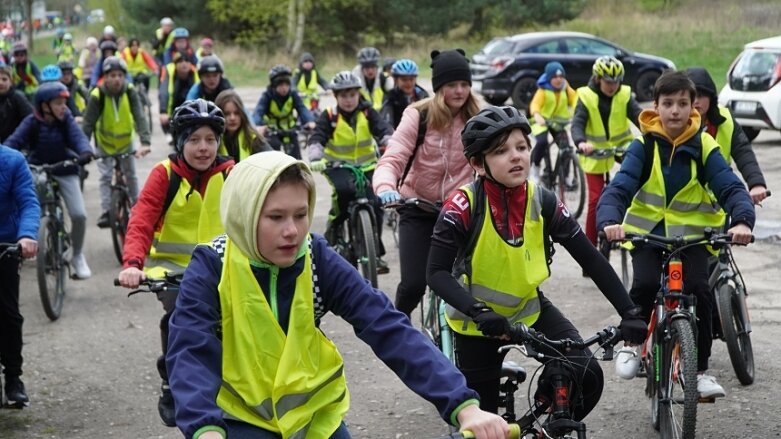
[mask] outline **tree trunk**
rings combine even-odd
[[[31,57],[34,47],[33,19],[32,16],[32,6],[33,0],[25,0],[25,12],[27,16],[28,26],[27,31],[28,39],[27,44],[28,48],[28,52]]]
[[[292,50],[293,42],[295,35],[296,13],[297,5],[297,0],[288,0],[287,27],[287,31],[285,37],[285,48],[288,53]]]
[[[297,0],[297,21],[296,25],[295,38],[292,47],[291,53],[293,57],[298,57],[301,52],[301,49],[303,44],[305,24],[306,24],[305,3],[306,0]]]
[[[485,6],[480,6],[475,8],[471,25],[469,33],[474,34],[482,35],[485,27]]]

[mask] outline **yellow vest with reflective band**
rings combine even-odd
[[[381,84],[377,84],[374,88],[371,94],[369,92],[367,88],[361,88],[360,91],[361,95],[368,101],[372,103],[372,108],[378,111],[382,108],[382,105],[384,97],[384,91]]]
[[[176,65],[173,61],[166,66],[168,78],[168,93],[167,112],[169,116],[173,116],[173,106],[175,87],[176,77]],[[198,71],[191,67],[191,73],[187,73],[193,75],[194,79],[194,84],[199,83],[199,76],[197,72]]]
[[[225,177],[221,172],[210,176],[203,198],[197,189],[191,191],[191,186],[187,178],[182,178],[176,195],[165,213],[161,229],[155,232],[151,249],[145,261],[144,271],[150,278],[160,278],[167,271],[183,271],[190,261],[192,251],[198,243],[208,241],[224,232],[220,217],[220,197]],[[170,177],[173,172],[170,161],[167,159],[161,162]]]
[[[586,140],[597,149],[602,149],[624,145],[633,139],[629,120],[627,116],[626,109],[631,96],[631,88],[623,84],[612,98],[611,108],[608,123],[610,138],[607,138],[602,118],[599,109],[599,97],[597,93],[587,86],[579,88],[577,92],[580,100],[588,111],[588,118],[585,129]],[[610,171],[615,163],[614,156],[595,158],[588,156],[580,155],[579,158],[584,172],[594,174],[604,174]]]
[[[134,131],[134,119],[129,98],[129,90],[133,88],[132,84],[127,84],[128,91],[123,93],[119,98],[119,106],[115,105],[115,99],[108,95],[104,96],[102,112],[96,124],[95,134],[97,139],[97,143],[100,148],[108,154],[115,154],[129,152],[132,147],[132,142]],[[90,94],[93,97],[99,99],[102,92],[100,87],[95,87]]]
[[[145,61],[142,53],[142,49],[139,48],[138,54],[134,57],[131,52],[129,47],[124,49],[123,53],[123,57],[126,62],[128,70],[131,76],[135,76],[141,73],[145,73],[149,69]]]
[[[722,124],[718,126],[715,139],[720,148],[720,151],[728,164],[731,164],[732,160],[731,156],[732,138],[734,130],[734,123],[730,111],[725,107],[721,105],[718,105],[718,109],[720,114],[725,120]]]
[[[162,51],[160,52],[156,51],[159,44],[153,48],[154,55],[158,55],[162,57],[163,54],[168,47],[170,47],[173,41],[173,32],[171,31],[167,35],[163,44]],[[155,32],[156,39],[160,42],[163,38],[163,32],[162,28],[158,28]]]
[[[305,74],[303,71],[299,71],[300,75],[299,80],[296,86],[297,91],[305,98],[305,102],[308,107],[309,103],[306,100],[306,95],[308,95],[316,93],[318,89],[317,73],[314,67],[310,72],[310,81],[307,83],[305,80]]]
[[[292,95],[288,95],[284,104],[280,109],[280,107],[275,99],[270,99],[269,108],[263,118],[268,126],[281,129],[288,130],[294,127],[295,125],[296,118],[293,113],[293,99]]]
[[[75,48],[71,45],[62,45],[60,48],[61,51],[57,59],[58,62],[65,61],[75,61]]]
[[[237,136],[238,140],[238,151],[239,157],[234,157],[236,160],[236,162],[243,160],[253,154],[253,151],[249,148],[251,147],[245,143],[245,137],[243,132],[239,132]],[[218,155],[228,156],[229,154],[226,146],[224,134],[221,139],[221,143],[218,151]],[[250,133],[254,140],[255,135]]]
[[[698,167],[695,160],[691,160],[690,169],[690,181],[667,202],[666,190],[658,146],[654,145],[654,153],[650,176],[635,195],[625,215],[623,226],[626,232],[643,234],[650,233],[660,221],[664,221],[665,229],[664,234],[668,237],[681,236],[687,238],[702,236],[706,227],[715,228],[724,223],[724,213],[708,191],[698,180]],[[711,152],[719,147],[715,140],[704,131],[701,135],[703,166]],[[644,142],[643,137],[639,137],[640,142]]]
[[[567,85],[561,91],[557,92],[548,89],[544,89],[544,103],[540,113],[543,118],[549,122],[557,122],[563,124],[568,124],[572,116],[569,106],[569,101],[567,91]],[[533,123],[532,126],[532,134],[536,136],[548,130],[548,126],[543,126]]]
[[[27,78],[29,82],[25,81],[24,86],[23,93],[27,95],[34,94],[37,89],[39,84],[37,78],[33,74],[31,64],[31,62],[27,61],[25,67],[25,71]],[[16,65],[12,65],[12,81],[14,85],[22,81],[22,77],[18,74]]]
[[[472,254],[471,265],[471,277],[466,273],[462,280],[464,286],[475,299],[485,303],[496,312],[506,317],[511,324],[522,323],[530,326],[536,322],[540,313],[540,305],[537,288],[550,274],[545,251],[546,241],[542,211],[542,196],[530,180],[527,184],[527,203],[523,229],[523,243],[518,246],[511,245],[504,240],[495,229],[489,209],[483,215],[484,219]],[[448,304],[446,310],[446,319],[450,327],[460,334],[480,336],[482,333],[471,319]],[[460,187],[467,195],[471,207],[476,205],[471,184]]]
[[[349,407],[349,394],[346,384],[343,361],[336,347],[315,325],[314,316],[311,250],[305,250],[304,270],[297,278],[290,311],[290,319],[286,334],[278,323],[276,284],[279,268],[251,262],[228,238],[226,246],[219,291],[222,327],[222,385],[217,397],[217,404],[225,413],[227,419],[237,419],[280,435],[285,439],[315,439],[328,438],[339,426]],[[268,301],[252,271],[251,265],[267,266],[271,271],[270,291]]]
[[[373,137],[370,129],[368,120],[363,110],[358,110],[356,114],[356,126],[354,130],[336,108],[328,108],[328,115],[331,120],[336,116],[336,124],[333,132],[329,140],[324,149],[324,156],[329,161],[342,161],[350,164],[359,166],[376,163],[377,159],[377,155]]]

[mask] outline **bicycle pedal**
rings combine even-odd
[[[701,403],[715,403],[716,401],[716,397],[699,397],[698,402]]]

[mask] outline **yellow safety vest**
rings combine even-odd
[[[315,69],[312,69],[310,73],[310,79],[309,83],[305,82],[305,73],[301,71],[297,72],[300,74],[299,80],[296,86],[297,91],[303,96],[316,93],[318,89],[317,73]],[[307,106],[310,105],[306,101]]]
[[[60,48],[61,51],[57,59],[58,62],[65,61],[69,61],[73,62],[75,59],[75,48],[71,45],[62,45]]]
[[[597,149],[604,149],[622,145],[629,142],[633,139],[629,120],[627,116],[626,109],[631,96],[630,86],[622,85],[612,99],[611,108],[608,123],[610,138],[607,138],[599,107],[599,97],[597,93],[587,86],[579,88],[577,92],[580,100],[588,111],[588,118],[585,130],[586,140]],[[615,163],[614,156],[599,158],[581,155],[579,158],[584,172],[592,174],[604,174],[610,171]]]
[[[691,160],[690,169],[690,181],[667,202],[664,178],[658,146],[654,145],[654,153],[650,176],[635,195],[625,215],[623,226],[626,232],[643,234],[650,233],[660,221],[664,221],[666,237],[682,236],[688,238],[701,236],[708,227],[715,228],[723,224],[725,215],[710,193],[698,180],[697,164],[695,160]],[[701,135],[702,149],[702,163],[704,164],[713,150],[720,148],[715,140],[704,131]],[[643,137],[639,137],[640,142],[644,142]]]
[[[251,149],[250,145],[247,145],[245,141],[245,137],[243,132],[239,132],[237,136],[238,140],[238,151],[239,157],[233,157],[238,164],[238,162],[245,159],[254,153]],[[217,154],[225,156],[229,155],[226,145],[225,140],[224,134],[221,139],[221,143]],[[249,133],[253,140],[257,137],[254,133]]]
[[[159,45],[153,48],[154,50],[154,55],[158,55],[162,57],[166,49],[172,45],[173,39],[173,32],[169,32],[165,39],[162,47],[162,51],[158,52],[157,47],[158,49]],[[156,38],[159,43],[163,38],[163,32],[162,28],[158,28],[155,32]]]
[[[718,109],[721,116],[725,118],[725,121],[717,127],[717,131],[715,139],[720,148],[720,151],[728,164],[731,164],[732,160],[731,156],[732,138],[734,131],[734,123],[730,111],[724,106],[718,104]]]
[[[569,123],[572,113],[569,107],[569,103],[567,91],[567,85],[561,91],[557,92],[548,89],[544,89],[544,103],[540,113],[545,120],[549,122],[557,122],[563,124]],[[536,136],[548,130],[548,126],[543,126],[533,123],[532,126],[532,134]]]
[[[542,195],[537,191],[533,182],[529,181],[527,185],[527,203],[523,231],[523,244],[515,246],[507,243],[495,229],[489,208],[485,213],[471,259],[471,274],[465,274],[461,280],[465,287],[475,299],[485,303],[496,312],[506,317],[511,324],[523,323],[529,326],[535,323],[541,313],[537,287],[550,276],[545,248],[544,219],[542,215]],[[459,334],[478,336],[483,334],[470,318],[448,304],[446,310],[446,319],[450,327]],[[466,185],[460,188],[467,194],[471,207],[476,205],[472,185]]]
[[[281,108],[280,107],[275,99],[270,99],[269,108],[263,118],[266,124],[270,127],[288,130],[294,127],[296,119],[293,113],[293,99],[292,95],[288,95],[287,99]]]
[[[152,246],[144,264],[144,270],[150,278],[160,278],[168,271],[183,271],[190,261],[192,251],[198,243],[208,241],[224,232],[220,217],[220,198],[225,176],[221,173],[216,173],[209,178],[203,198],[198,190],[191,190],[191,186],[187,178],[182,178],[176,195],[165,213],[161,229],[155,232]],[[170,178],[173,172],[170,161],[167,159],[159,163],[164,166]]]
[[[381,84],[377,84],[374,88],[371,94],[369,92],[367,88],[361,88],[360,91],[361,95],[368,101],[372,103],[372,108],[378,111],[382,108],[383,98],[384,100],[384,91]]]
[[[128,70],[131,76],[135,76],[141,73],[146,73],[149,69],[146,63],[142,51],[139,47],[139,50],[135,57],[132,54],[129,47],[124,49],[123,53],[123,57],[126,62]]]
[[[24,86],[23,93],[28,96],[33,95],[36,91],[38,87],[39,83],[32,71],[31,62],[27,61],[25,67],[25,72],[27,77],[27,81],[24,81]],[[22,81],[22,77],[18,74],[16,64],[12,64],[12,81],[14,85]]]
[[[129,90],[133,88],[132,84],[127,84],[128,90],[119,97],[119,105],[115,107],[115,100],[111,96],[105,95],[103,101],[103,106],[101,115],[96,123],[96,128],[95,132],[98,146],[109,155],[129,152],[132,147],[132,142],[134,131],[134,119],[129,98]],[[90,92],[91,97],[101,100],[101,87],[96,87]]]
[[[166,67],[168,78],[168,93],[167,112],[169,116],[173,116],[174,107],[173,107],[175,87],[176,77],[176,66],[174,62],[170,62]],[[191,72],[194,76],[194,84],[199,83],[199,76],[197,70],[193,67],[191,67]]]
[[[376,163],[377,159],[377,154],[373,137],[370,129],[368,120],[363,110],[358,110],[356,116],[356,126],[354,130],[335,107],[327,109],[329,120],[336,118],[336,124],[332,134],[324,149],[324,156],[329,161],[340,161],[359,166]]]
[[[297,278],[290,311],[290,321],[286,334],[277,321],[277,280],[278,267],[261,264],[272,271],[269,295],[270,305],[252,272],[251,265],[260,265],[251,261],[227,238],[219,290],[222,330],[222,385],[217,397],[217,403],[229,419],[237,419],[281,435],[285,439],[318,439],[330,437],[339,426],[349,407],[349,393],[346,385],[343,360],[336,347],[314,324],[312,256],[310,249],[305,252],[304,270]]]

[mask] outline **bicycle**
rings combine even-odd
[[[131,291],[127,294],[127,298],[139,293],[152,293],[156,294],[159,300],[164,303],[168,300],[175,300],[177,294],[183,277],[183,272],[174,272],[165,272],[163,278],[155,279],[148,278],[140,282],[139,287]],[[114,278],[114,286],[121,286],[118,278]]]
[[[341,256],[359,270],[364,278],[370,282],[373,287],[377,288],[377,278],[379,241],[375,216],[373,196],[371,192],[371,184],[362,168],[343,162],[329,162],[323,173],[331,169],[345,168],[353,172],[355,179],[356,196],[348,203],[348,216],[346,221],[340,226],[342,230],[334,230],[334,241],[330,243]]]
[[[696,300],[691,294],[683,291],[683,268],[680,253],[687,248],[703,245],[719,248],[732,243],[728,235],[716,233],[708,227],[702,236],[689,238],[627,233],[624,240],[634,244],[651,245],[664,250],[664,257],[660,285],[650,319],[647,339],[643,344],[641,360],[646,376],[646,394],[651,400],[651,415],[653,427],[660,431],[662,438],[695,438],[697,402],[714,402],[716,398],[700,399],[697,391]]]
[[[118,261],[121,265],[126,232],[132,207],[129,190],[125,180],[124,174],[121,165],[121,160],[134,156],[133,152],[119,154],[100,156],[97,158],[101,159],[110,158],[114,159],[114,175],[111,187],[111,198],[109,212],[109,224],[111,232],[113,248]]]
[[[28,165],[35,176],[36,187],[41,207],[41,218],[38,234],[38,249],[36,257],[37,277],[41,301],[46,315],[52,321],[57,320],[61,314],[65,293],[66,272],[70,275],[70,262],[65,256],[71,245],[70,235],[66,225],[62,198],[60,192],[59,186],[52,176],[52,171],[70,166],[78,166],[78,160],[71,159],[52,164]]]
[[[569,135],[566,130],[566,124],[550,121],[548,125],[549,129],[558,148],[558,154],[553,164],[549,147],[543,156],[544,165],[540,182],[547,188],[556,192],[560,200],[570,211],[573,218],[578,219],[583,212],[586,202],[586,184],[584,172],[577,157],[576,148],[574,148],[569,140]]]
[[[153,130],[153,123],[152,104],[149,98],[147,89],[145,84],[149,81],[150,76],[145,73],[139,73],[133,77],[133,83],[141,100],[143,108],[148,120],[150,135]]]
[[[572,438],[571,434],[575,432],[578,439],[586,439],[586,423],[574,421],[571,402],[579,397],[584,375],[575,369],[572,364],[564,355],[565,351],[587,349],[595,345],[604,350],[601,356],[594,355],[594,358],[605,361],[612,361],[614,352],[613,348],[620,340],[620,330],[609,325],[584,341],[570,339],[552,340],[523,324],[517,324],[512,327],[509,344],[500,348],[500,352],[516,350],[526,357],[546,362],[537,368],[533,376],[544,368],[537,391],[533,394],[531,388],[533,380],[529,381],[527,400],[529,408],[522,417],[517,418],[515,411],[515,393],[527,377],[525,370],[521,367],[510,368],[506,363],[503,367],[503,375],[507,377],[500,387],[500,404],[505,410],[502,416],[511,426],[511,437],[518,438],[530,435],[535,438]],[[440,439],[474,438],[471,432],[460,432],[441,437]],[[550,355],[539,352],[543,349],[554,349],[556,354]]]
[[[274,138],[278,139],[280,143],[279,150],[297,159],[301,160],[301,150],[299,138],[299,133],[301,128],[298,124],[289,129],[285,129],[269,127],[266,135],[267,139]]]

